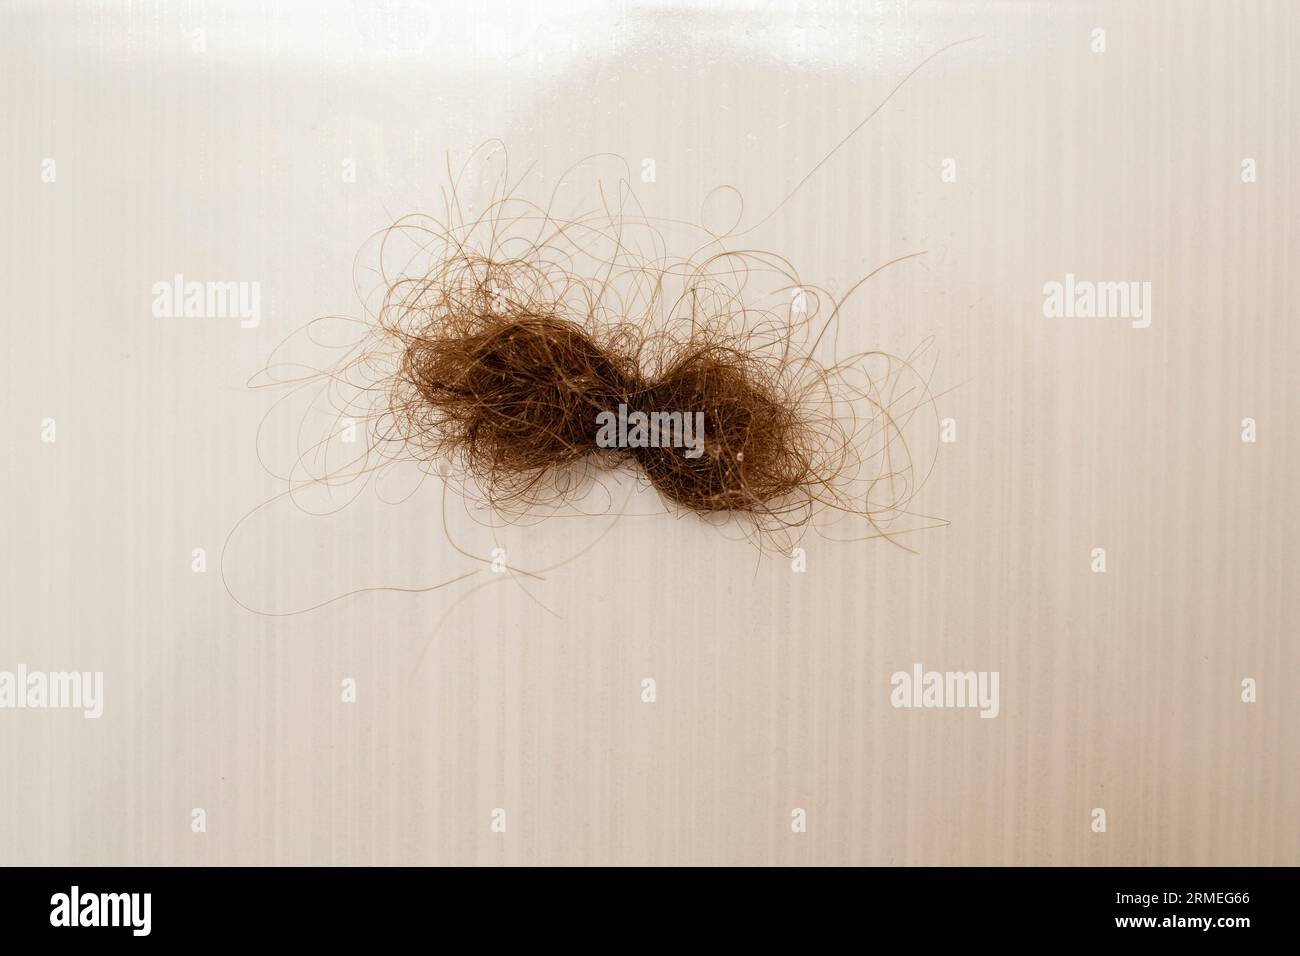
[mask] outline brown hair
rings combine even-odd
[[[875,350],[838,357],[842,300],[823,310],[825,294],[800,282],[788,262],[769,253],[727,250],[716,236],[702,255],[673,259],[657,242],[634,247],[627,236],[633,228],[655,231],[647,220],[609,211],[568,218],[504,195],[473,220],[459,221],[452,203],[444,220],[408,216],[382,234],[381,254],[403,235],[419,250],[395,274],[383,269],[382,299],[375,308],[365,363],[385,369],[372,391],[384,397],[374,419],[374,435],[388,456],[427,462],[466,496],[509,514],[578,500],[594,479],[634,465],[669,506],[696,514],[740,516],[762,532],[802,526],[822,511],[863,516],[884,534],[883,520],[901,514],[926,474],[911,461],[902,430],[917,409],[933,404],[927,374],[908,361]],[[597,442],[598,416],[621,406],[637,412],[660,410],[703,414],[703,453],[693,457],[682,447],[603,447]]]

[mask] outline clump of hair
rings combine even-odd
[[[607,468],[634,462],[667,501],[697,512],[764,511],[817,482],[814,429],[782,379],[781,369],[699,329],[683,343],[661,338],[653,342],[661,368],[650,378],[641,367],[650,346],[622,329],[612,341],[600,342],[580,322],[528,308],[502,314],[470,310],[440,316],[406,335],[392,393],[392,410],[405,442],[471,476],[498,508],[530,500],[543,504],[553,493],[546,481],[558,471],[590,458]],[[684,446],[599,447],[597,437],[599,415],[620,407],[646,413],[661,410],[703,415],[702,453],[692,457]]]
[[[347,414],[369,401],[372,442],[358,471],[370,470],[369,455],[419,462],[466,496],[508,516],[578,504],[596,483],[616,475],[640,475],[672,510],[708,517],[737,517],[761,533],[804,527],[822,515],[862,517],[870,534],[889,535],[928,473],[928,462],[913,460],[904,434],[917,410],[933,405],[927,376],[910,361],[869,349],[839,356],[843,300],[823,310],[824,294],[801,282],[788,262],[769,253],[727,249],[725,237],[713,235],[693,255],[668,256],[660,225],[626,211],[627,193],[620,208],[564,215],[513,196],[503,172],[485,208],[473,218],[461,211],[457,182],[442,217],[407,216],[379,235],[379,299],[370,306],[369,333],[329,374],[330,383],[355,388]],[[628,411],[703,413],[703,447],[603,447],[598,440],[598,417],[623,405]]]

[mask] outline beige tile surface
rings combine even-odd
[[[0,9],[0,195],[4,422],[0,670],[103,671],[104,714],[0,709],[0,863],[1300,864],[1300,663],[1297,264],[1300,8],[1290,3],[431,4],[395,1],[306,5],[18,3]],[[930,52],[976,36],[925,66],[746,242],[787,256],[807,279],[838,292],[895,255],[927,254],[880,274],[853,298],[845,322],[854,343],[904,352],[933,336],[938,413],[957,425],[916,505],[950,522],[908,543],[806,541],[807,573],[695,520],[656,516],[547,522],[501,535],[511,560],[537,567],[594,546],[525,588],[462,557],[447,540],[434,481],[414,489],[401,471],[327,518],[274,502],[238,526],[225,560],[232,591],[261,611],[294,611],[361,586],[422,586],[477,569],[477,576],[428,594],[367,592],[294,617],[249,614],[223,588],[219,555],[239,519],[286,488],[261,467],[292,456],[305,415],[267,415],[276,395],[246,387],[281,341],[317,315],[359,315],[357,250],[400,213],[440,211],[447,164],[500,137],[529,197],[544,199],[575,162],[598,152],[656,165],[656,182],[635,184],[647,215],[696,221],[712,188],[733,185],[757,222]],[[889,677],[919,661],[928,669],[999,672],[1001,714],[892,708]],[[1152,321],[1043,317],[1043,284],[1069,275],[1151,283]],[[174,276],[261,283],[261,320],[155,318],[152,286]],[[461,515],[451,527],[478,554],[497,542]],[[1092,549],[1106,548],[1107,572],[1092,573]]]

